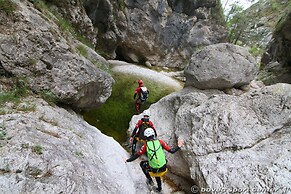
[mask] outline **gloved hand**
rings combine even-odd
[[[180,136],[178,139],[178,146],[180,149],[183,145],[184,147],[184,141]]]

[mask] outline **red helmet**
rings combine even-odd
[[[137,81],[139,85],[143,84],[143,80],[139,80]]]

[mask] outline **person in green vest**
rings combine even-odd
[[[130,155],[132,156],[125,161],[127,162],[131,162],[133,161],[142,155],[146,153],[147,155],[148,160],[144,161],[141,161],[140,164],[141,168],[147,179],[147,185],[152,186],[154,185],[151,175],[157,175],[159,176],[154,176],[156,180],[158,186],[153,188],[159,192],[162,190],[161,180],[161,176],[166,174],[162,172],[167,172],[167,165],[166,167],[167,161],[163,149],[171,153],[174,153],[180,149],[184,144],[183,140],[179,140],[178,142],[178,146],[172,148],[163,141],[155,138],[155,133],[154,129],[150,128],[146,128],[144,132],[144,136],[146,137],[146,141],[139,151],[132,155]]]

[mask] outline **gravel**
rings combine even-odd
[[[162,73],[156,72],[156,71],[141,67],[133,64],[122,62],[114,61],[110,61],[111,64],[115,66],[112,69],[112,71],[124,73],[126,73],[143,77],[144,78],[151,79],[157,82],[172,86],[178,90],[183,88],[182,84],[177,80]]]

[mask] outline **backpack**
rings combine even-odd
[[[142,119],[142,124],[140,125],[136,136],[143,140],[144,140],[146,139],[144,135],[144,130],[150,127],[150,123],[148,118],[142,118],[141,121]]]
[[[165,154],[159,140],[154,140],[146,142],[147,155],[148,157],[149,166],[155,169],[158,169],[162,167],[166,164],[166,159]]]
[[[146,101],[148,98],[148,91],[146,87],[144,86],[142,87],[140,87],[140,97],[141,101]]]

